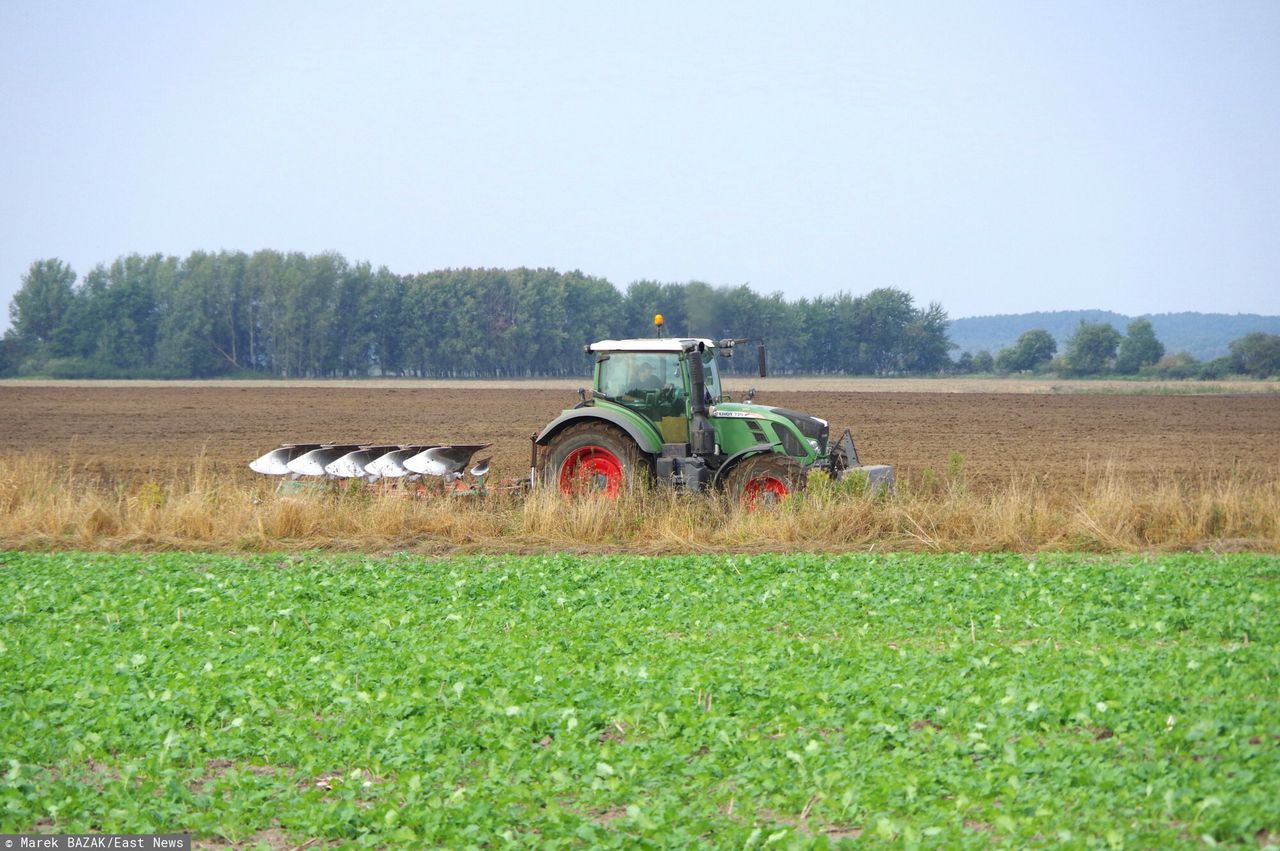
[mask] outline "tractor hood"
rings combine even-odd
[[[786,408],[744,403],[727,402],[712,406],[710,416],[715,419],[767,420],[776,423],[783,421],[790,423],[809,443],[817,458],[811,463],[811,469],[824,469],[840,481],[852,475],[861,477],[867,489],[873,492],[893,492],[895,485],[895,472],[889,465],[861,465],[850,431],[846,429],[838,439],[831,439],[828,421]],[[800,453],[788,451],[795,458]],[[788,441],[784,438],[784,446]]]
[[[713,406],[710,415],[714,418],[776,420],[785,420],[793,424],[803,437],[816,443],[816,454],[820,457],[826,455],[829,432],[828,421],[804,413],[785,408],[755,404],[726,402]]]

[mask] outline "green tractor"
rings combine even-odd
[[[651,339],[605,340],[585,346],[585,352],[596,356],[592,391],[579,390],[580,402],[554,419],[535,438],[533,477],[563,493],[600,492],[613,496],[645,479],[690,492],[722,490],[743,503],[775,502],[804,487],[810,471],[821,470],[837,478],[862,475],[870,489],[892,489],[895,475],[888,465],[861,465],[849,430],[832,442],[827,421],[793,410],[750,403],[755,392],[748,392],[745,402],[734,402],[722,389],[717,359],[731,357],[735,347],[749,341],[659,337]],[[759,375],[767,374],[763,344],[757,347]]]

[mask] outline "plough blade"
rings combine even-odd
[[[426,449],[431,448],[430,445],[415,445],[396,449],[382,455],[366,465],[365,470],[368,475],[383,478],[398,478],[411,475],[411,471],[402,465],[404,461]]]
[[[491,444],[480,445],[450,445],[433,447],[407,459],[402,463],[410,472],[439,477],[458,478],[475,452]]]
[[[348,444],[344,445],[324,445],[289,461],[287,465],[289,471],[299,475],[314,476],[324,476],[326,472],[326,465],[354,450],[358,449],[359,445]]]
[[[356,478],[370,475],[367,471],[367,465],[392,450],[399,449],[394,445],[384,445],[380,446],[365,446],[344,455],[326,465],[324,469],[327,474],[336,478]]]
[[[288,462],[321,446],[321,444],[285,444],[265,454],[249,463],[250,469],[261,474],[279,476],[289,474]]]

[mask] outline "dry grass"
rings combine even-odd
[[[1047,549],[1104,552],[1146,550],[1209,549],[1280,551],[1280,476],[1254,468],[1229,476],[1125,478],[1104,465],[1073,485],[1022,476],[969,489],[962,468],[901,483],[895,495],[869,495],[815,477],[808,491],[780,506],[748,511],[715,498],[643,490],[620,499],[567,499],[542,491],[523,498],[498,494],[481,497],[431,495],[421,498],[390,498],[360,488],[338,491],[321,486],[291,494],[276,493],[276,479],[249,485],[210,478],[201,462],[160,482],[109,482],[43,455],[0,456],[0,547],[23,549],[173,550],[271,551],[309,549],[446,552],[615,551],[658,553],[753,550],[788,551],[804,550],[1031,551]]]

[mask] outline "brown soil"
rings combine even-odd
[[[493,467],[497,477],[520,476],[529,472],[529,436],[577,398],[563,389],[306,386],[15,386],[0,386],[0,453],[51,453],[124,485],[189,472],[203,451],[211,472],[253,479],[247,461],[283,442],[492,442]],[[1127,478],[1248,472],[1272,477],[1280,470],[1280,394],[1191,396],[1049,395],[769,391],[756,401],[806,411],[830,420],[833,431],[850,426],[865,462],[891,463],[905,476],[918,476],[928,469],[943,474],[957,452],[971,481],[998,481],[1014,474],[1075,481],[1108,465]]]

